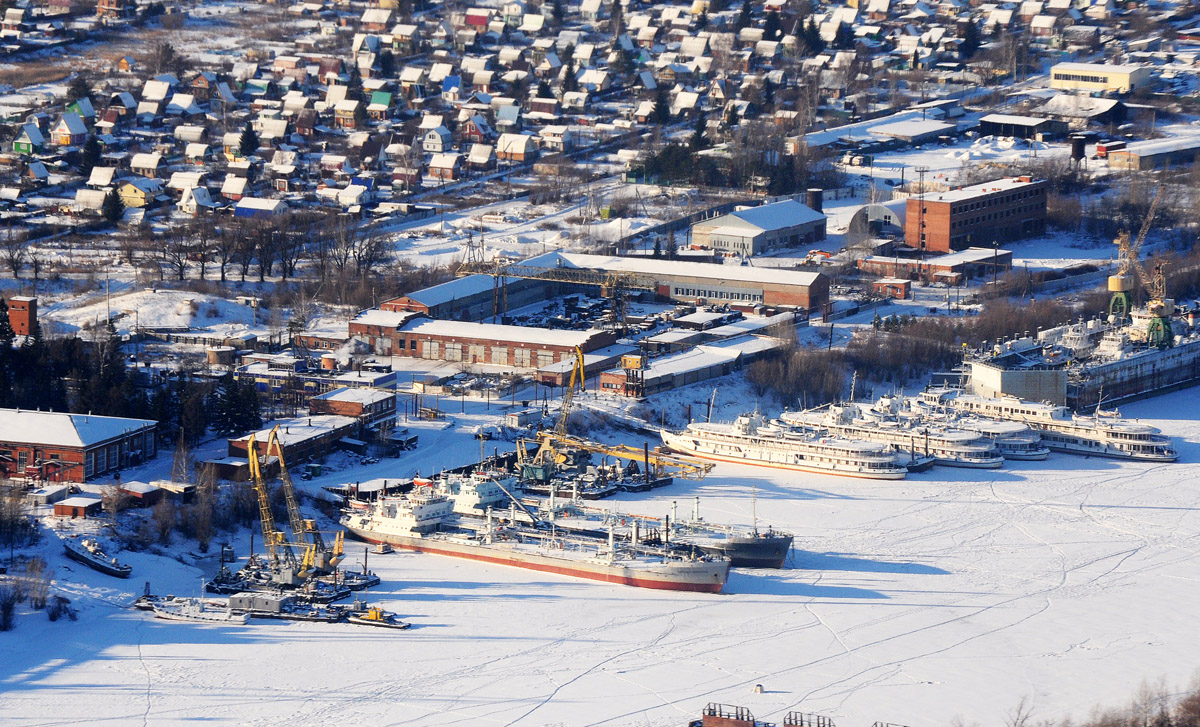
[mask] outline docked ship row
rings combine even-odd
[[[967,393],[960,388],[930,388],[915,397],[887,396],[871,404],[850,402],[809,410],[784,413],[770,421],[757,413],[745,414],[728,423],[707,422],[691,423],[681,431],[662,431],[663,444],[672,451],[707,460],[869,479],[900,479],[934,465],[969,468],[998,468],[1007,460],[1045,460],[1051,451],[1077,455],[1172,463],[1179,457],[1170,439],[1153,426],[1122,418],[1116,411],[1077,416],[1064,406],[1022,400],[1011,396],[990,397]]]

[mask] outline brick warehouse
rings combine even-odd
[[[157,422],[150,420],[10,409],[0,410],[0,475],[7,477],[23,476],[54,481],[84,481],[154,457],[157,453],[155,434]]]
[[[371,310],[361,312],[349,325],[351,335],[368,343],[377,354],[403,356],[428,360],[502,365],[517,368],[535,368],[570,358],[577,346],[586,353],[615,344],[616,333],[598,330],[574,331],[455,321],[432,320],[418,313]]]
[[[522,267],[588,270],[604,273],[625,273],[651,279],[656,283],[654,293],[661,299],[681,302],[722,305],[727,304],[732,308],[749,310],[759,305],[783,307],[808,311],[819,310],[829,299],[829,279],[821,273],[772,268],[706,263],[645,257],[621,257],[571,253],[551,252],[521,262]]]
[[[1047,182],[1026,177],[1016,177],[971,186],[951,191],[915,195],[907,199],[905,218],[905,240],[910,247],[944,253],[1041,234],[1045,229],[1047,194]]]
[[[30,336],[37,328],[37,298],[28,296],[15,296],[7,300],[9,320],[15,334],[19,336]]]

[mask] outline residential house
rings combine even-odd
[[[462,154],[456,153],[434,154],[429,165],[429,172],[430,176],[443,182],[456,181],[461,178],[465,166]]]
[[[444,126],[440,125],[435,128],[427,130],[422,136],[422,149],[429,153],[438,154],[448,152],[452,147],[452,133]]]
[[[478,143],[490,141],[494,135],[489,125],[482,115],[475,114],[461,124],[460,129],[462,139],[467,142]]]
[[[535,160],[539,156],[535,137],[528,134],[505,133],[500,135],[496,144],[496,154],[498,159],[507,161],[526,162]]]
[[[152,179],[156,179],[160,177],[165,167],[162,155],[157,153],[137,153],[131,158],[130,165],[130,169],[134,174],[146,177]]]
[[[81,146],[86,142],[88,131],[85,124],[78,114],[65,111],[51,130],[51,137],[52,143],[58,146]]]
[[[349,129],[356,129],[363,112],[361,101],[347,99],[338,102],[334,107],[334,119],[336,128]]]
[[[159,202],[163,189],[163,183],[159,180],[140,178],[136,178],[125,181],[118,188],[118,194],[126,208],[131,209],[145,208],[154,206]]]
[[[24,124],[14,139],[12,147],[14,153],[28,155],[41,154],[45,146],[45,139],[37,125],[33,124]]]

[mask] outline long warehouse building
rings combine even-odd
[[[829,299],[829,279],[821,273],[774,268],[706,263],[645,257],[622,257],[560,252],[556,251],[524,260],[520,266],[527,268],[570,269],[593,271],[603,273],[625,273],[653,281],[653,291],[659,298],[688,303],[727,305],[733,308],[751,309],[759,305],[782,307],[811,311],[820,309]]]

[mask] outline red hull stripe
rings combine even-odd
[[[376,544],[385,542],[400,549],[479,561],[611,583],[661,590],[719,593],[723,589],[724,582],[704,583],[694,583],[667,581],[628,577],[525,561],[513,561],[502,558],[490,557],[484,554],[471,554],[439,549],[433,547],[409,545],[361,536],[367,542]]]

